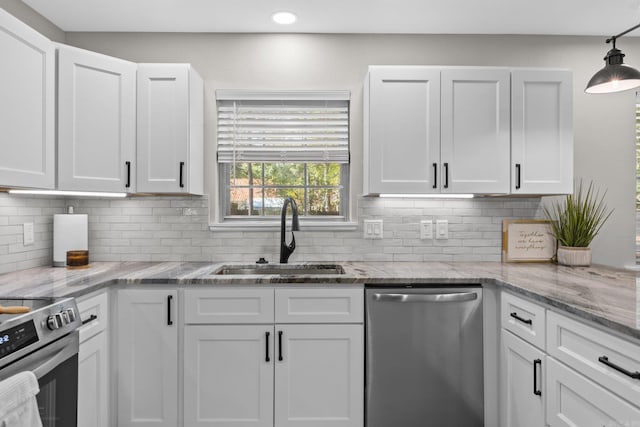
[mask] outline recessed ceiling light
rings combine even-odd
[[[283,25],[288,25],[292,24],[297,20],[297,16],[290,12],[282,11],[280,12],[274,13],[272,16],[272,20],[277,23]]]

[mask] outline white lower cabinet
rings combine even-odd
[[[108,296],[106,292],[101,293],[78,301],[79,314],[83,324],[79,331],[80,337],[80,342],[78,360],[78,426],[89,427],[109,427],[109,398],[110,386],[108,346]]]
[[[592,427],[635,426],[640,425],[640,409],[615,395],[599,385],[549,357],[547,367],[547,376],[549,382],[547,400],[547,422],[550,427]]]
[[[640,426],[640,385],[635,377],[640,370],[640,347],[637,341],[625,339],[589,323],[551,310],[533,301],[503,291],[501,298],[502,337],[501,374],[501,427],[603,427]]]
[[[275,364],[275,427],[282,427],[358,427],[363,425],[363,391],[364,387],[363,368],[363,325],[332,324],[306,325],[276,325],[277,353]]]
[[[264,289],[246,289],[194,289],[185,291],[184,376],[184,427],[362,427],[364,411],[364,346],[362,318],[362,290],[344,289],[306,289],[306,295],[295,289],[272,289],[269,296]],[[323,322],[300,324],[274,323],[275,318],[289,319],[293,308],[298,316],[310,319],[312,314],[324,315]],[[259,324],[244,324],[242,312]],[[353,317],[352,323],[335,323],[346,317]],[[229,304],[219,304],[224,298]],[[289,301],[286,306],[279,302]]]
[[[117,409],[118,427],[139,426],[174,427],[178,426],[178,323],[175,311],[177,296],[177,290],[133,289],[118,290],[117,301],[118,322],[117,329]]]
[[[273,325],[187,325],[185,329],[184,366],[184,427],[207,426],[269,427],[273,425]]]
[[[109,385],[108,344],[106,333],[101,333],[80,344],[78,364],[78,426],[89,427],[109,427],[109,409],[108,405]]]
[[[523,427],[543,427],[545,422],[545,403],[543,387],[546,382],[544,376],[544,370],[546,363],[546,355],[540,350],[509,332],[503,329],[502,334],[502,426]]]

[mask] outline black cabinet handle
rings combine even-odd
[[[516,180],[515,189],[517,190],[521,188],[521,166],[518,162],[515,166],[516,170]]]
[[[279,343],[278,341],[279,354],[278,359],[279,361],[283,361],[282,343],[283,331],[278,331],[278,337]]]
[[[265,349],[265,362],[270,362],[269,351],[269,346],[270,332],[266,330],[265,335],[266,342]]]
[[[98,319],[98,316],[94,314],[93,313],[90,317],[82,321],[82,325],[84,325],[93,321],[94,320]]]
[[[637,380],[640,380],[640,372],[636,371],[637,372],[632,372],[613,363],[609,361],[608,357],[606,356],[602,356],[598,358],[598,361],[615,370],[625,375]]]
[[[513,318],[523,323],[527,324],[532,325],[532,320],[530,319],[525,319],[519,316],[516,312],[513,312],[509,315]]]
[[[172,295],[168,295],[167,298],[167,325],[171,326],[172,325],[173,325],[171,310],[171,305],[173,297]]]
[[[538,364],[541,368],[542,364],[542,363],[541,359],[535,359],[533,365],[533,373],[534,377],[533,386],[533,393],[538,396],[542,395],[542,391],[538,388],[538,383],[537,376],[538,368],[537,370]]]
[[[125,163],[127,168],[127,181],[125,186],[126,188],[130,188],[131,182],[131,163],[130,161],[126,161]]]
[[[180,188],[184,188],[183,175],[183,173],[185,162],[180,162],[179,179],[179,184]]]
[[[434,175],[433,186],[432,188],[436,189],[437,187],[437,163],[433,163],[432,165],[434,170]]]
[[[443,165],[444,169],[444,188],[448,188],[449,179],[448,174],[449,176],[449,167],[448,163],[444,163]]]

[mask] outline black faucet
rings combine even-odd
[[[280,251],[280,263],[287,263],[289,256],[295,251],[295,237],[292,231],[299,231],[299,226],[298,211],[296,203],[291,197],[287,197],[284,201],[281,212],[281,228]],[[286,216],[287,208],[290,203],[292,210],[292,221],[291,230],[292,239],[290,244],[286,243],[285,235],[286,231]]]

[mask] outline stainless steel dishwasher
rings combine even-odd
[[[366,427],[475,427],[484,425],[483,366],[482,290],[479,286],[469,285],[459,287],[432,285],[421,287],[416,286],[394,287],[387,285],[366,286]]]

